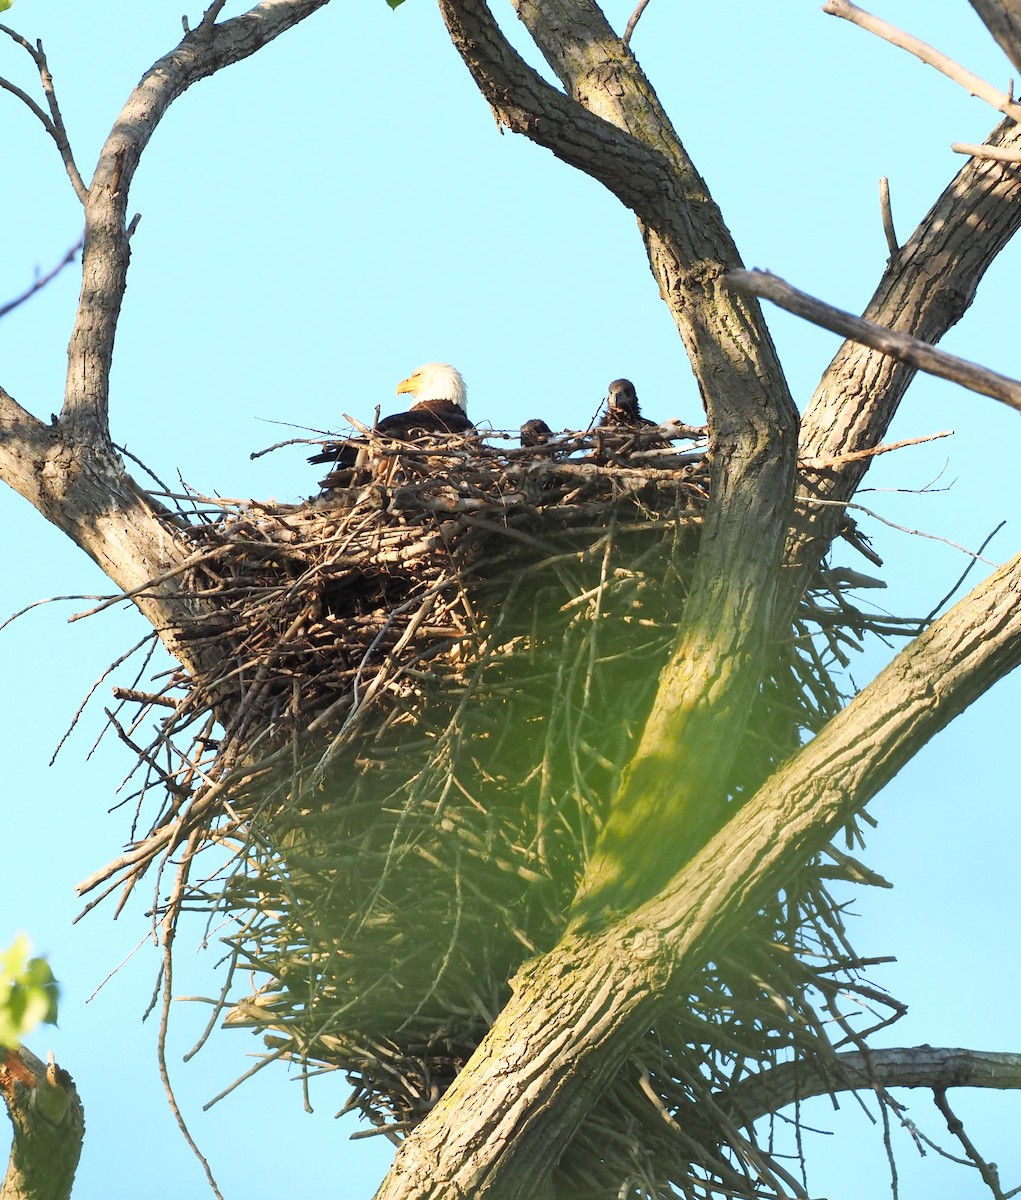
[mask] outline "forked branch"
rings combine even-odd
[[[0,30],[26,51],[33,60],[39,73],[49,110],[49,115],[24,91],[5,78],[0,77],[0,87],[18,97],[40,121],[47,133],[54,141],[59,151],[72,186],[80,201],[85,204],[87,196],[87,189],[76,166],[57,99],[52,77],[41,41],[34,46],[26,39],[5,25],[0,25]]]

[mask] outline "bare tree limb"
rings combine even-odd
[[[688,352],[709,415],[712,502],[676,650],[666,670],[638,752],[603,831],[579,895],[579,906],[594,918],[611,896],[618,907],[652,895],[684,854],[708,835],[703,823],[714,807],[705,798],[722,792],[759,677],[777,579],[775,557],[791,508],[797,415],[758,304],[735,301],[722,282],[722,273],[741,259],[717,207],[681,143],[647,78],[593,0],[514,0],[519,17],[568,92],[567,97],[551,88],[512,50],[483,0],[438,0],[454,42],[487,99],[507,123],[607,185],[636,211],[651,265]],[[692,769],[682,781],[660,779],[645,766],[690,737]],[[616,845],[631,839],[636,827],[645,830],[646,870],[626,876],[620,870]],[[713,708],[696,702],[712,687]],[[615,175],[621,168],[629,175],[623,188]]]
[[[971,159],[957,174],[905,244],[889,262],[878,287],[863,316],[872,323],[934,344],[964,315],[986,270],[1021,225],[1021,180],[1017,172],[986,160]],[[835,458],[880,444],[914,374],[914,369],[858,343],[845,341],[826,370],[802,417],[800,454],[805,458]],[[815,507],[803,522],[799,521],[790,538],[778,622],[789,618],[810,574],[842,526],[840,507]],[[869,464],[860,460],[812,481],[819,498],[850,500]],[[989,140],[993,146],[1021,149],[1021,127],[1007,120],[999,125]]]
[[[1021,120],[1021,105],[1016,104],[1008,94],[1000,91],[932,46],[846,0],[828,0],[823,6],[823,12],[845,19],[918,57],[922,62],[933,67],[999,111],[1017,121]]]
[[[808,295],[769,272],[736,270],[728,273],[726,279],[735,288],[771,301],[780,307],[817,325],[867,346],[914,368],[958,384],[972,391],[989,396],[1021,413],[1021,382],[959,357],[937,349],[928,343],[855,316]]]
[[[891,256],[897,254],[899,250],[893,220],[888,176],[882,176],[879,185],[881,210],[883,226],[889,252]]]
[[[1006,1200],[1000,1184],[998,1170],[996,1164],[987,1162],[977,1149],[965,1130],[963,1123],[952,1110],[946,1095],[946,1087],[936,1087],[934,1091],[934,1102],[946,1120],[949,1132],[959,1140],[968,1158],[978,1170],[983,1180],[989,1188],[995,1200]]]
[[[1014,164],[1021,163],[1021,150],[1013,150],[970,143],[955,142],[950,145],[953,152],[961,154]]]
[[[111,440],[108,424],[109,376],[114,337],[126,283],[132,222],[127,219],[128,190],[145,146],[169,105],[195,82],[245,58],[325,5],[329,0],[263,0],[248,11],[219,25],[212,21],[219,9],[214,3],[198,28],[150,68],[130,95],[102,149],[87,195],[82,290],[69,348],[66,393],[60,418],[45,426],[0,389],[0,476],[86,551],[124,591],[138,591],[135,602],[186,668],[204,652],[176,637],[182,621],[194,616],[205,602],[186,594],[173,570],[189,554],[189,547],[165,518],[166,512],[131,479]],[[143,589],[148,580],[165,574],[169,582],[156,593]]]
[[[63,429],[77,442],[105,444],[108,439],[109,375],[115,331],[126,281],[129,256],[128,193],[142,153],[169,105],[193,84],[227,66],[242,60],[323,6],[329,0],[264,0],[247,12],[217,25],[204,21],[145,73],[122,109],[102,149],[88,193],[82,293],[70,345],[66,395],[61,417]]]

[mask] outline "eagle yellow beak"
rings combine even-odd
[[[419,380],[419,373],[417,372],[400,382],[397,386],[395,394],[399,395],[405,393],[415,394],[417,392]]]

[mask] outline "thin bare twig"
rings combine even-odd
[[[915,368],[1001,401],[1021,413],[1021,382],[940,350],[928,343],[855,316],[808,295],[767,271],[731,270],[723,278],[736,290],[762,297],[807,320]]]
[[[891,256],[899,253],[899,247],[893,223],[888,176],[882,176],[879,182],[880,199],[883,227],[889,251]]]
[[[979,547],[976,555],[955,582],[953,586],[930,611],[923,620],[923,624],[927,625],[951,599],[964,582],[989,543],[1004,526],[1007,522],[1003,520],[997,525],[984,540]]]
[[[808,470],[825,470],[854,461],[870,458],[909,446],[926,443],[953,435],[953,431],[948,430],[933,434],[884,444],[874,447],[822,459],[806,458],[799,458],[799,467]]]
[[[903,525],[884,517],[875,511],[857,502],[833,500],[816,497],[800,492],[796,497],[798,503],[815,506],[841,506],[859,511],[887,526],[900,532],[940,542],[959,551],[974,560],[980,561],[991,567],[996,567],[998,564],[982,556],[981,551],[974,551],[948,538]]]
[[[628,21],[621,40],[625,46],[629,45],[632,35],[637,24],[648,4],[650,0],[638,0],[636,7]]]
[[[983,1180],[989,1188],[996,1200],[1004,1200],[1004,1195],[1001,1188],[996,1164],[987,1162],[978,1151],[966,1133],[963,1123],[951,1108],[947,1099],[945,1087],[938,1087],[933,1091],[934,1101],[946,1120],[948,1129],[961,1143],[967,1156],[978,1170]]]
[[[67,266],[74,261],[84,244],[84,231],[75,244],[66,253],[57,265],[45,274],[37,278],[31,286],[18,296],[0,307],[0,318],[6,315],[29,299],[49,283]]]

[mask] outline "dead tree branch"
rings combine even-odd
[[[896,256],[892,256],[863,317],[874,324],[934,344],[965,314],[988,267],[1021,225],[1021,181],[1015,171],[974,158],[960,170]],[[802,417],[800,454],[807,459],[834,458],[881,443],[914,374],[914,369],[855,341],[844,342],[825,372]],[[788,619],[809,575],[841,528],[843,517],[838,507],[816,507],[794,529],[787,548],[788,565],[777,621]],[[833,500],[850,500],[867,470],[868,460],[860,460],[815,481],[818,496]],[[999,124],[989,140],[993,146],[1021,149],[1021,127],[1010,121]],[[932,271],[933,262],[941,264],[937,274]]]
[[[791,506],[797,415],[758,304],[739,301],[722,281],[723,272],[740,265],[740,256],[718,209],[661,106],[650,82],[592,0],[516,0],[515,6],[529,33],[568,91],[566,96],[547,85],[510,47],[483,0],[439,0],[456,47],[501,120],[605,184],[636,212],[653,271],[686,347],[709,415],[712,501],[706,516],[706,530],[678,644],[634,765],[590,865],[580,902],[593,915],[613,892],[615,905],[650,896],[675,867],[678,844],[693,845],[705,834],[691,812],[707,810],[703,799],[721,789],[753,695],[777,581],[776,562]],[[615,864],[617,840],[630,838],[636,825],[661,831],[653,844],[672,861],[657,862],[651,853],[645,873],[625,879]],[[691,774],[660,789],[641,766],[687,737],[710,753],[693,754]],[[695,728],[709,711],[695,701],[713,681],[713,731]],[[723,726],[734,729],[734,737],[719,736]]]
[[[639,0],[627,23],[622,37],[622,41],[625,46],[629,46],[634,31],[650,0]]]
[[[987,146],[970,143],[953,142],[950,147],[955,153],[1013,164],[1021,163],[1021,150]]]
[[[109,427],[109,378],[114,339],[127,278],[132,221],[127,216],[130,185],[146,145],[171,103],[194,83],[249,56],[323,6],[328,0],[263,0],[247,12],[216,25],[214,7],[200,25],[145,73],[122,109],[102,149],[94,176],[84,195],[86,226],[83,253],[83,284],[69,348],[66,390],[60,417],[52,424],[41,423],[0,387],[0,476],[82,547],[119,586],[131,592],[177,565],[189,551],[162,518],[164,513],[130,477],[111,441]],[[197,649],[178,644],[175,635],[182,613],[202,604],[170,586],[157,595],[142,592],[136,603],[185,665]],[[21,95],[59,143],[61,126],[44,59],[38,58],[52,113],[49,118],[33,100]]]
[[[979,1152],[965,1130],[964,1124],[951,1107],[947,1098],[945,1085],[934,1088],[934,1102],[946,1120],[949,1132],[959,1140],[970,1162],[976,1167],[995,1200],[1007,1200],[1000,1184],[998,1169],[995,1163],[989,1163]]]
[[[0,87],[18,97],[41,122],[56,145],[75,193],[84,205],[87,198],[87,189],[75,163],[42,43],[38,42],[35,46],[7,26],[0,25],[0,30],[26,51],[33,60],[39,73],[49,110],[48,116],[30,96],[8,80],[0,77]]]

